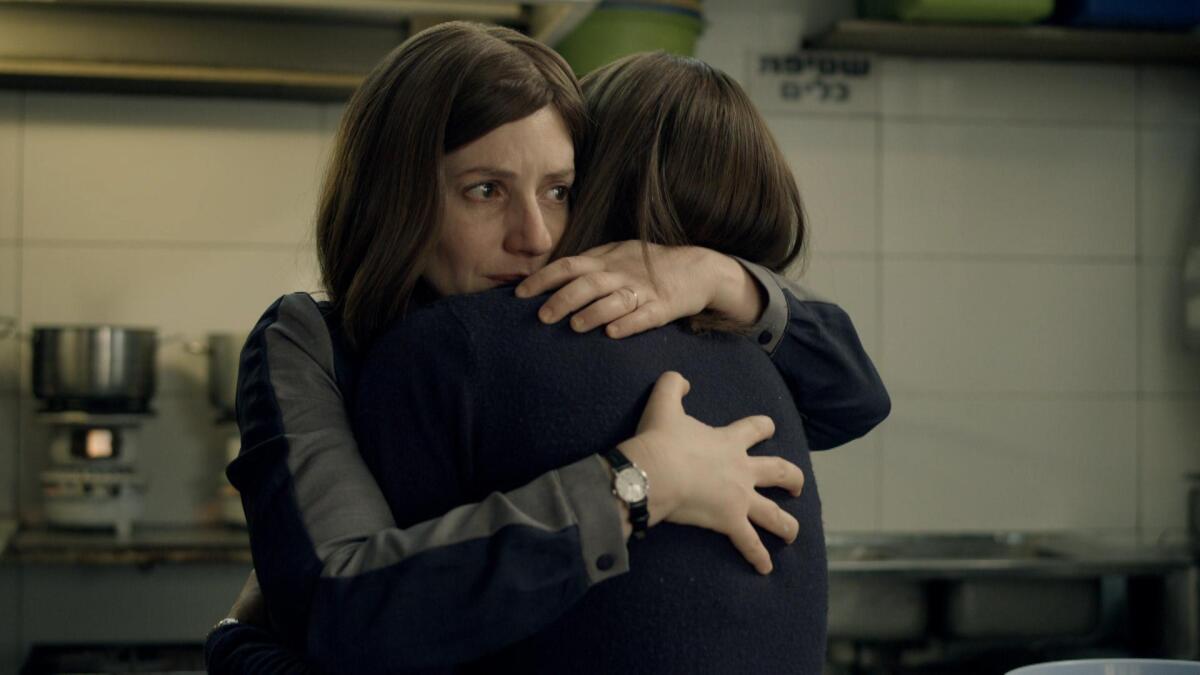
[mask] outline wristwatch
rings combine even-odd
[[[224,627],[232,625],[240,625],[241,623],[237,618],[227,617],[219,621],[211,627],[208,633],[208,637],[211,637],[213,633]]]
[[[635,538],[641,539],[645,537],[649,522],[648,501],[649,482],[646,473],[630,461],[624,453],[614,447],[602,454],[610,463],[614,474],[612,490],[614,495],[628,506],[630,522],[633,528],[632,533]]]

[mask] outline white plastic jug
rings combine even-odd
[[[1026,666],[1008,672],[1007,675],[1200,675],[1200,662],[1167,660],[1141,659],[1094,659],[1054,662]]]

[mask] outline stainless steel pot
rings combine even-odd
[[[241,351],[247,336],[239,333],[210,333],[207,338],[209,396],[211,404],[217,408],[223,416],[232,417],[235,413],[237,382]]]
[[[33,386],[35,395],[53,409],[79,409],[95,411],[145,412],[155,391],[157,335],[154,329],[139,329],[100,325],[63,327],[51,326],[33,328]]]

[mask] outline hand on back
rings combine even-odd
[[[748,448],[774,435],[774,424],[767,416],[749,416],[724,427],[711,427],[687,415],[681,402],[691,386],[678,372],[666,372],[659,378],[644,411],[636,435],[620,445],[621,450],[648,474],[650,526],[662,521],[705,528],[725,534],[757,571],[765,575],[773,569],[770,557],[753,525],[760,527],[791,543],[798,534],[799,522],[776,503],[757,492],[756,488],[779,487],[799,496],[805,482],[802,469],[780,457],[759,457],[747,455]]]

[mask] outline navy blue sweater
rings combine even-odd
[[[663,524],[629,548],[631,573],[592,588],[557,621],[533,637],[474,663],[472,671],[529,673],[706,672],[820,673],[824,653],[827,582],[820,504],[802,421],[788,388],[768,356],[749,339],[727,335],[697,336],[676,325],[616,342],[598,332],[578,337],[565,324],[547,329],[535,317],[544,299],[519,300],[507,289],[446,299],[409,315],[376,343],[363,361],[351,416],[360,447],[399,524],[419,522],[495,491],[510,490],[547,471],[612,446],[633,435],[653,383],[666,369],[679,371],[693,384],[684,406],[690,414],[713,426],[725,425],[750,414],[767,414],[776,422],[776,437],[755,447],[751,453],[781,456],[799,465],[809,479],[799,499],[778,491],[771,495],[801,523],[798,541],[790,546],[762,531],[776,569],[769,577],[756,574],[724,536],[709,531]],[[815,359],[802,369],[819,381],[821,368],[844,368]]]

